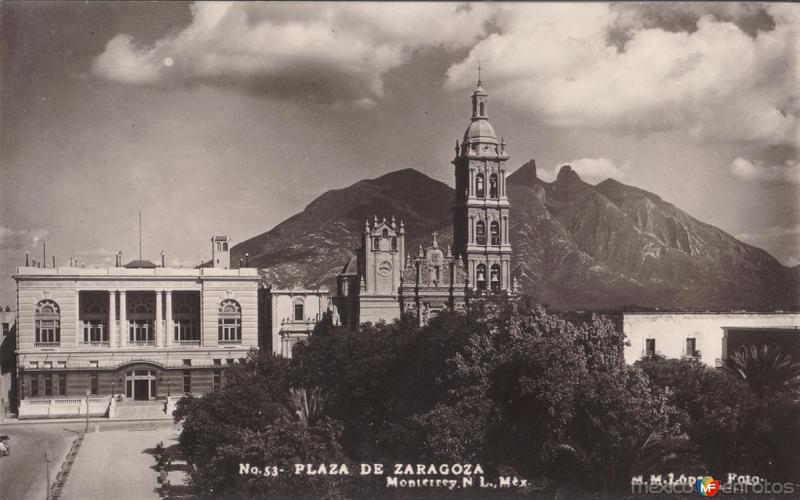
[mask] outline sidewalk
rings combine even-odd
[[[87,418],[61,418],[39,419],[27,419],[21,420],[14,418],[6,417],[5,421],[0,424],[0,430],[5,426],[36,424],[73,423],[85,423]],[[143,419],[110,419],[106,417],[94,417],[89,419],[90,425],[89,431],[92,432],[94,423],[130,423],[166,422],[170,422],[173,418]]]
[[[113,498],[117,500],[142,500],[159,498],[155,461],[152,451],[158,442],[163,441],[166,447],[176,443],[178,434],[177,426],[170,427],[150,430],[120,430],[93,432],[87,434],[62,493],[61,498],[65,500],[82,500],[88,498]]]

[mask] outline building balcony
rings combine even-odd
[[[128,341],[127,344],[128,346],[139,347],[155,347],[156,343],[155,340],[140,340],[136,341]]]
[[[61,347],[60,346],[60,342],[34,342],[34,348],[52,349]]]
[[[110,345],[109,341],[83,341],[80,343],[81,347],[96,348],[108,348]]]
[[[237,339],[239,340],[219,340],[218,343],[219,346],[230,346],[241,345],[242,343],[241,339]]]
[[[174,341],[175,345],[190,347],[200,347],[201,343],[202,342],[198,339],[199,340],[178,340]]]

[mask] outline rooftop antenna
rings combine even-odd
[[[142,222],[141,211],[139,211],[139,259],[141,262],[142,256]]]

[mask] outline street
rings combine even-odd
[[[50,470],[51,482],[54,481],[61,464],[78,432],[85,428],[85,423],[71,422],[50,422],[32,424],[0,425],[0,435],[10,435],[11,456],[0,458],[0,500],[45,500],[46,475],[45,452],[50,451],[52,458]],[[163,427],[169,427],[172,423],[168,421],[162,423],[122,422],[99,422],[101,432],[141,427],[145,425]],[[95,422],[90,423],[90,432],[94,431]]]

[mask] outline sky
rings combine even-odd
[[[551,181],[560,166],[568,163],[590,184],[610,177],[655,193],[699,219],[766,250],[787,266],[800,264],[800,4],[679,3],[642,4],[354,3],[3,2],[0,7],[0,305],[13,304],[15,291],[11,276],[27,251],[39,259],[46,241],[48,266],[54,254],[60,266],[75,258],[87,266],[113,265],[113,253],[122,250],[124,262],[138,257],[138,212],[142,214],[142,257],[156,261],[164,250],[169,265],[193,266],[210,256],[210,236],[225,233],[236,243],[261,233],[300,211],[321,193],[409,166],[452,186],[452,149],[469,122],[471,94],[480,64],[494,129],[505,138],[513,169],[535,158],[540,178]]]

